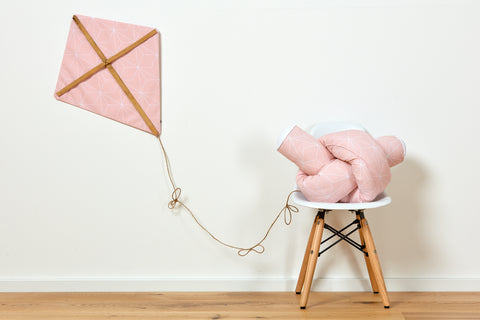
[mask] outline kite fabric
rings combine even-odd
[[[160,36],[158,30],[147,27],[79,15],[74,15],[72,20],[54,96],[56,99],[98,114],[152,134],[158,137],[161,131],[160,62]]]

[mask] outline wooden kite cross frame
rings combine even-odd
[[[80,83],[86,80],[96,73],[105,68],[107,68],[133,105],[153,134],[158,138],[159,133],[138,102],[111,64],[115,61],[129,52],[159,32],[155,29],[154,29],[141,38],[109,58],[106,57],[76,15],[74,15],[73,19],[90,44],[102,61],[101,63],[94,67],[78,78],[60,90],[56,92],[59,97],[72,89]]]

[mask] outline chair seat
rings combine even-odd
[[[302,206],[307,207],[318,209],[335,210],[358,210],[375,208],[380,207],[387,205],[391,203],[391,199],[386,193],[382,193],[376,197],[373,201],[369,202],[357,203],[336,203],[316,202],[312,202],[307,200],[304,195],[300,192],[295,192],[292,196],[291,200],[295,203]]]

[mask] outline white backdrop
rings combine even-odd
[[[207,227],[225,242],[246,247],[258,241],[282,205],[294,181],[296,167],[275,150],[276,137],[286,125],[295,123],[306,129],[315,122],[327,120],[354,121],[363,124],[374,135],[395,134],[406,140],[408,156],[404,164],[393,169],[393,178],[388,190],[394,201],[389,207],[367,211],[389,290],[480,290],[478,179],[478,139],[480,52],[480,2],[471,1],[202,1],[21,1],[3,2],[0,14],[1,52],[0,171],[0,291],[47,290],[293,290],[314,212],[303,209],[295,215],[291,226],[277,225],[265,243],[266,253],[239,258],[234,251],[217,245],[195,225],[186,212],[167,210],[170,192],[158,142],[150,135],[55,100],[53,94],[72,14],[81,14],[155,27],[162,33],[163,139],[170,156],[176,181],[183,189],[183,198]],[[317,269],[314,290],[368,290],[367,275],[362,256],[345,244],[321,257]],[[352,218],[351,214],[338,212],[329,216],[327,221],[336,226]]]

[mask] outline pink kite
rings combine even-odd
[[[262,243],[281,214],[290,215],[298,209],[288,204],[281,210],[261,241],[248,248],[233,246],[223,242],[209,232],[198,220],[186,204],[180,199],[181,189],[174,184],[167,154],[160,138],[161,126],[160,65],[160,36],[157,30],[151,28],[84,16],[74,16],[72,21],[54,96],[59,100],[95,113],[152,134],[158,138],[165,159],[166,171],[173,189],[172,198],[167,207],[174,209],[177,205],[182,207],[189,213],[196,223],[216,241],[225,246],[238,250],[238,254],[243,256],[251,252],[263,253],[264,249]]]
[[[160,67],[159,58],[160,36],[157,30],[147,27],[84,16],[74,15],[71,25],[55,93],[56,99],[84,109],[150,133],[158,137],[161,130]]]

